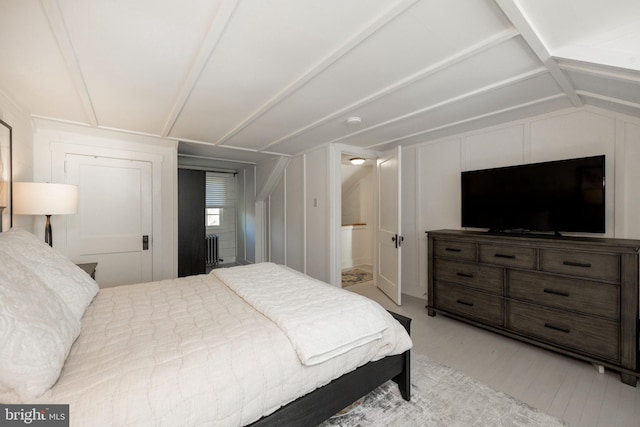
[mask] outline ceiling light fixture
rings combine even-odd
[[[349,117],[346,121],[347,125],[357,125],[361,124],[362,119],[359,117],[355,116],[353,117]]]
[[[351,164],[354,165],[358,166],[363,164],[365,163],[365,159],[364,158],[360,158],[356,157],[358,158],[351,158],[350,161]]]

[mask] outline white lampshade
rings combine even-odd
[[[73,214],[77,213],[78,199],[78,187],[74,185],[53,183],[14,182],[13,185],[13,202],[12,206],[14,214],[35,215],[56,215]]]

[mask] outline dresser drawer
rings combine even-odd
[[[434,252],[437,257],[444,257],[461,260],[474,261],[476,260],[476,244],[472,243],[441,240],[436,240],[434,243]]]
[[[619,256],[593,253],[585,253],[572,251],[550,250],[541,250],[541,270],[546,271],[553,272],[583,277],[613,281],[618,282],[620,279],[620,260]]]
[[[619,320],[619,286],[614,284],[561,277],[548,274],[510,270],[508,274],[507,285],[507,295],[511,298],[529,301],[551,307],[604,317],[613,320]]]
[[[454,261],[436,258],[434,265],[434,281],[443,281],[465,285],[473,288],[503,295],[503,269],[496,267],[481,265],[473,263]]]
[[[480,244],[480,262],[510,267],[534,269],[536,265],[535,248],[502,245],[484,244]]]
[[[498,326],[503,326],[504,312],[504,300],[500,297],[473,291],[469,289],[449,284],[435,283],[435,307],[452,313]]]
[[[603,320],[547,308],[538,307],[512,301],[507,301],[507,328],[513,331],[538,338],[556,345],[614,361],[619,361],[619,323]]]

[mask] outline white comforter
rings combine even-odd
[[[277,324],[289,338],[302,363],[309,366],[323,362],[365,344],[382,338],[382,334],[389,326],[388,313],[373,301],[353,293],[344,291],[300,273],[272,263],[260,263],[239,267],[213,270],[212,274],[216,275],[237,294],[259,311]],[[388,346],[395,343],[391,339],[386,340],[387,344],[379,349],[380,353],[374,360],[384,356],[391,350]]]
[[[82,330],[67,359],[60,378],[53,388],[42,396],[39,402],[70,404],[70,421],[73,426],[196,425],[236,426],[250,423],[343,374],[383,355],[399,353],[409,348],[412,342],[395,321],[391,320],[381,337],[314,366],[303,366],[289,338],[279,326],[254,309],[213,275],[200,275],[180,279],[103,289],[89,307],[82,320]]]

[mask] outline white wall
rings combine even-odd
[[[286,232],[284,228],[286,214],[284,210],[284,180],[285,170],[290,158],[286,156],[280,156],[260,162],[256,165],[255,215],[257,235],[255,245],[256,249],[255,262],[271,261],[283,264],[285,260],[285,240]],[[273,227],[273,234],[270,234]]]
[[[342,209],[342,224],[349,224],[364,223],[371,224],[373,221],[373,213],[374,171],[372,166],[356,166],[341,164],[342,178],[342,189],[341,193]],[[344,178],[349,176],[349,180]]]
[[[236,261],[243,264],[253,263],[256,262],[256,223],[255,219],[256,211],[255,207],[256,203],[256,167],[253,165],[249,165],[240,170],[237,176],[237,220]]]
[[[64,182],[65,165],[64,161],[66,153],[88,154],[116,158],[132,158],[149,161],[152,165],[153,175],[154,208],[153,217],[153,280],[157,280],[176,277],[177,271],[177,155],[176,142],[164,139],[98,129],[37,119],[35,123],[34,146],[34,181],[47,182]],[[56,224],[52,224],[54,232],[53,238],[59,251],[66,253],[66,223],[61,216]],[[35,219],[36,229],[43,229],[43,219]]]
[[[329,148],[324,146],[304,154],[296,156],[290,159],[280,179],[269,196],[268,216],[270,261],[281,263],[323,281],[329,281],[330,209],[328,177]]]
[[[373,265],[374,231],[374,170],[372,166],[357,166],[342,164],[342,184],[341,199],[342,203],[341,256],[341,269],[348,268],[360,265]]]
[[[341,269],[349,268],[361,265],[373,265],[373,251],[374,245],[372,229],[372,224],[364,225],[343,225],[341,228],[342,237],[341,242]]]
[[[423,231],[420,230],[416,207],[419,200],[418,194],[421,188],[420,182],[417,178],[418,163],[417,152],[416,148],[404,149],[402,155],[401,197],[402,203],[402,216],[401,220],[402,228],[401,234],[404,238],[402,246],[402,268],[401,272],[402,288],[402,292],[411,295],[422,297],[420,294],[420,279],[418,275],[418,269],[412,267],[420,264],[422,260],[420,257],[420,247]]]
[[[305,174],[304,169],[305,157],[303,155],[292,158],[285,171],[284,176],[284,193],[286,224],[285,223],[286,235],[285,262],[289,267],[302,272],[306,272],[306,252],[305,219],[306,206],[305,199]]]
[[[14,182],[27,181],[33,181],[33,138],[31,124],[29,117],[17,107],[15,103],[0,92],[0,118],[12,128],[12,173]],[[33,232],[33,217],[22,215],[14,215],[13,220],[13,226],[17,228],[23,228]],[[3,214],[6,218],[6,222],[10,224],[9,213],[7,209]],[[42,236],[44,236],[44,227],[42,230]]]
[[[637,185],[640,180],[640,120],[593,107],[578,108],[573,108],[420,144],[404,148],[403,159],[416,158],[418,163],[414,166],[403,165],[406,171],[403,177],[403,193],[415,195],[415,202],[409,197],[403,197],[403,213],[413,212],[415,229],[406,228],[411,222],[403,219],[403,233],[406,241],[409,236],[415,236],[420,242],[411,246],[417,250],[417,257],[407,257],[408,241],[403,252],[403,292],[423,299],[426,292],[427,260],[425,231],[446,228],[460,229],[460,171],[605,154],[606,158],[606,233],[602,236],[640,239],[640,198]]]
[[[329,262],[330,217],[331,213],[329,197],[329,180],[328,176],[329,160],[329,147],[325,146],[305,154],[305,196],[306,226],[305,230],[306,240],[306,274],[323,281],[330,282],[329,269]]]
[[[359,180],[352,188],[345,188],[344,183],[342,189],[342,225],[362,223],[366,222],[361,217],[361,194],[363,190]]]
[[[624,171],[622,180],[622,185],[618,184],[618,191],[615,199],[622,198],[624,216],[616,221],[616,225],[620,227],[619,235],[628,238],[640,239],[640,191],[639,187],[640,181],[640,122],[624,122],[618,124],[617,129],[624,135],[621,149],[622,157],[619,161]]]
[[[285,185],[286,173],[281,175],[280,179],[271,195],[269,197],[269,220],[268,225],[270,238],[268,239],[269,249],[269,261],[279,264],[286,264],[286,245],[285,243],[287,234],[286,231],[286,196]]]

